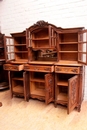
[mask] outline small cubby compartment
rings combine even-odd
[[[56,49],[40,49],[38,50],[32,50],[32,56],[33,54],[32,60],[35,61],[57,61],[57,53]]]
[[[45,96],[45,73],[39,72],[31,72],[30,75],[30,94],[38,95],[41,96]]]
[[[76,75],[72,74],[57,74],[57,77],[56,82],[57,80],[56,85],[57,85],[56,94],[57,101],[60,103],[64,102],[67,103],[68,101],[69,96],[68,98],[69,88],[69,79],[70,79]]]
[[[59,60],[70,61],[78,61],[78,33],[72,32],[74,33],[69,32],[71,33],[63,33],[59,34],[59,54],[58,52],[59,56]]]
[[[11,72],[12,78],[12,84],[11,89],[12,87],[12,92],[13,94],[17,94],[23,96],[24,96],[24,83],[23,72],[24,71],[14,72],[15,71]]]
[[[34,30],[35,31],[31,33],[31,37],[30,38],[32,41],[32,48],[45,48],[49,47],[49,32],[48,28],[41,28],[43,29],[38,28],[40,29]]]
[[[60,33],[59,36],[59,43],[63,44],[62,43],[74,44],[78,43],[78,33],[76,32],[71,33],[73,32],[71,32],[67,33],[69,32],[65,33]]]
[[[16,34],[12,34],[11,33],[12,37],[7,37],[6,35],[5,39],[6,39],[5,45],[6,61],[11,61],[9,60],[14,61],[18,61],[19,59],[19,62],[23,62],[26,63],[24,62],[28,60],[28,50],[26,46],[26,35],[21,33],[14,33]]]
[[[63,74],[65,73],[61,74],[62,73],[58,74],[59,73],[55,74],[55,106],[58,104],[66,105],[67,107],[67,111],[68,115],[75,107],[78,107],[78,101],[77,103],[78,97],[78,84],[79,80],[78,79],[78,75],[72,74]]]

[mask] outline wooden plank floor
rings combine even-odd
[[[87,130],[87,103],[85,100],[82,104],[82,109],[80,113],[75,110],[68,115],[67,114],[66,107],[65,107],[58,105],[57,108],[55,108],[53,103],[50,103],[50,104],[46,106],[45,103],[37,100],[32,100],[31,98],[29,102],[24,101],[22,98],[13,97],[11,100],[10,91],[11,90],[5,90],[7,91],[0,92],[0,100],[4,106],[0,107],[0,130]]]

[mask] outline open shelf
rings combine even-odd
[[[24,94],[24,89],[22,85],[15,85],[17,86],[13,87],[13,92],[19,93],[20,94]]]
[[[68,94],[66,93],[59,93],[57,97],[58,102],[59,101],[68,102]]]
[[[58,81],[57,85],[62,86],[68,86],[68,81]]]

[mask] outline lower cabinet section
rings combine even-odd
[[[29,90],[29,85],[26,84],[28,84],[27,80],[28,76],[27,77],[27,72],[21,71],[16,71],[18,72],[12,71],[8,71],[9,79],[9,83],[11,91],[12,98],[13,96],[13,95],[21,97],[24,97],[25,100],[28,100]]]
[[[67,107],[67,111],[68,115],[75,107],[78,107],[78,98],[79,94],[78,87],[80,88],[79,84],[78,86],[79,82],[79,77],[78,75],[66,74],[62,74],[56,73],[55,76],[55,106],[58,104],[66,105]]]
[[[54,101],[54,75],[50,73],[48,74],[49,73],[37,72],[30,72],[30,97],[32,98],[36,98],[40,100],[45,100],[45,103],[48,104],[50,102]]]

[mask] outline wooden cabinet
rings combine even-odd
[[[80,111],[82,99],[82,81],[81,83],[82,79],[83,72],[82,70],[82,66],[74,66],[76,67],[70,66],[72,67],[68,66],[55,66],[55,107],[58,104],[66,105],[67,107],[67,112],[68,114],[75,108],[79,109],[77,110]]]
[[[20,33],[15,33],[11,34],[12,36],[13,37],[9,37],[5,36],[5,51],[6,61],[7,63],[18,64],[22,64],[27,62],[28,58],[28,51],[26,47],[26,32],[25,31]]]
[[[5,63],[3,67],[5,71],[6,70],[7,70],[9,75],[9,83],[11,91],[12,98],[13,96],[13,95],[21,97],[21,96],[24,97],[25,100],[28,100],[27,94],[29,90],[27,91],[28,88],[27,87],[29,85],[26,85],[27,76],[26,77],[27,73],[23,71],[24,69],[24,64],[27,63],[28,59],[28,50],[26,44],[26,33],[25,31],[20,33],[15,33],[11,34],[12,36],[13,37],[9,37],[5,36],[4,39],[5,49],[6,65]],[[25,87],[26,86],[26,89]]]
[[[40,66],[34,65],[30,65],[26,64],[28,65],[25,64],[24,69],[25,71],[29,71],[29,79],[28,81],[30,90],[29,95],[29,97],[34,98],[41,100],[44,100],[46,104],[50,103],[50,102],[54,101],[54,75],[51,71],[51,74],[49,69],[53,68],[51,67],[53,66],[44,66],[38,65]]]
[[[9,83],[11,91],[11,95],[13,98],[14,94],[16,96],[22,97],[26,100],[28,101],[28,96],[29,94],[28,95],[29,91],[29,87],[27,83],[29,83],[27,81],[27,77],[28,77],[26,72],[22,71],[17,72],[19,71],[8,71],[9,79]]]
[[[26,30],[26,36],[27,46],[29,54],[28,60],[28,64],[26,64],[24,65],[24,69],[25,71],[29,71],[29,77],[30,97],[39,99],[40,100],[45,100],[46,104],[48,104],[50,102],[54,101],[54,62],[57,61],[57,27],[53,25],[43,21],[38,21],[37,23],[27,29]]]
[[[58,51],[58,61],[59,62],[55,63],[55,106],[58,104],[62,104],[67,106],[67,111],[68,115],[74,108],[77,108],[79,112],[81,109],[81,104],[83,99],[84,85],[84,65],[87,65],[87,49],[86,51],[87,45],[87,30],[84,30],[84,28],[71,28],[69,29],[61,29],[61,31],[58,30],[58,47],[57,45]]]
[[[0,32],[0,90],[6,89],[9,88],[8,81],[8,77],[7,72],[3,69],[3,65],[5,62],[5,56],[4,43],[4,34],[1,34]]]
[[[75,28],[68,28],[64,29],[60,27],[57,27],[54,25],[44,21],[38,21],[33,25],[28,28],[24,31],[20,33],[16,33],[10,34],[13,36],[11,37],[6,37],[4,38],[5,46],[5,52],[6,64],[4,64],[4,70],[8,70],[9,72],[9,82],[11,89],[11,93],[15,95],[22,95],[27,100],[30,98],[35,98],[40,100],[44,100],[47,104],[50,102],[54,101],[55,105],[59,104],[66,105],[67,107],[67,111],[68,115],[74,108],[77,108],[79,112],[80,111],[83,98],[84,86],[84,65],[87,65],[87,29],[86,31],[83,27]],[[17,76],[20,75],[20,77]]]

